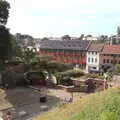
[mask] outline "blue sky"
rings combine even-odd
[[[33,35],[31,36],[36,37],[45,37],[43,36],[51,37],[51,36],[55,37],[59,37],[65,35],[63,34],[68,34],[71,36],[80,36],[80,34],[91,34],[95,36],[103,34],[107,35],[116,34],[116,29],[118,28],[116,27],[120,25],[120,0],[7,0],[11,3],[10,18],[9,16],[7,27],[9,27],[12,34],[13,33],[14,34],[18,32],[20,33]]]

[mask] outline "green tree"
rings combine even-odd
[[[120,35],[120,27],[117,27],[117,35]]]
[[[5,0],[0,0],[0,24],[5,25],[6,25],[8,18],[9,14],[10,4]]]
[[[5,27],[6,24],[8,19],[10,6],[8,2],[4,0],[0,0],[0,67],[2,67],[5,60],[8,59],[9,55],[10,57],[11,47],[11,43],[9,30]]]
[[[28,64],[32,64],[31,63],[33,59],[36,55],[36,49],[34,48],[29,49],[31,48],[25,48],[24,52],[23,53],[23,59],[24,63]]]
[[[14,35],[11,35],[12,49],[12,56],[18,57],[22,57],[22,49],[20,45],[20,41],[18,41]]]
[[[0,26],[0,60],[4,61],[6,58],[7,60],[11,52],[11,46],[12,48],[11,43],[10,34],[8,29],[4,26]]]

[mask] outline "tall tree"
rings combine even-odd
[[[0,0],[0,25],[3,24],[1,25],[6,25],[8,19],[10,6],[8,2],[5,0]]]
[[[0,62],[1,64],[0,65],[2,65],[5,59],[8,58],[11,48],[11,43],[9,29],[8,30],[5,26],[7,22],[8,19],[10,6],[8,2],[4,0],[0,0]]]
[[[79,38],[81,40],[83,40],[84,36],[84,34],[81,34]]]
[[[12,56],[21,57],[22,55],[22,49],[20,41],[13,35],[11,35],[11,39],[12,47]]]
[[[117,34],[120,35],[120,26],[118,26],[117,29]]]

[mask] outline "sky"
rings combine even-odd
[[[10,4],[11,6],[7,27],[10,28],[10,32],[13,34],[17,33],[28,34],[36,38],[45,37],[60,37],[66,34],[68,34],[71,36],[75,36],[79,37],[81,33],[82,34],[91,34],[94,36],[103,35],[101,34],[108,35],[116,34],[117,25],[118,27],[120,24],[120,0],[7,0]]]

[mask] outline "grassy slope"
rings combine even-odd
[[[86,97],[78,101],[71,104],[61,106],[61,107],[53,109],[53,110],[35,119],[38,120],[120,120],[120,87],[116,87],[118,88],[112,88],[102,92],[89,95]]]

